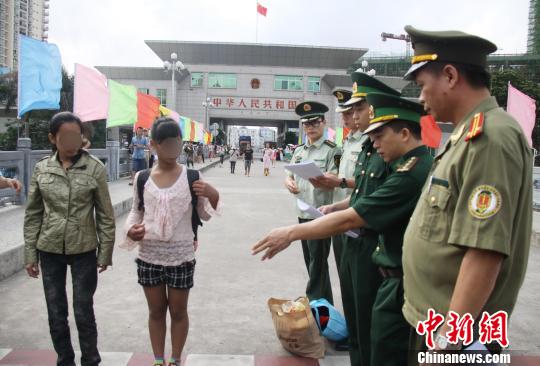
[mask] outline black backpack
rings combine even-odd
[[[191,201],[193,207],[191,220],[193,233],[194,233],[194,240],[197,240],[197,236],[198,226],[202,226],[202,221],[201,221],[197,211],[197,206],[198,198],[193,189],[193,183],[199,179],[199,173],[197,170],[187,169],[187,174],[190,191],[192,200]],[[139,200],[138,211],[144,211],[144,187],[147,181],[150,176],[151,169],[147,169],[140,171],[137,180],[137,191]]]

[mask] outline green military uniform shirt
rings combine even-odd
[[[531,237],[532,206],[532,153],[518,123],[497,105],[495,98],[491,97],[486,99],[459,123],[443,151],[436,158],[431,172],[404,237],[403,258],[405,301],[403,312],[409,324],[413,326],[426,319],[428,309],[432,308],[439,313],[446,314],[454,289],[462,260],[468,248],[477,248],[501,253],[505,257],[495,286],[484,308],[489,314],[501,310],[510,313],[513,309],[525,273]]]
[[[359,155],[362,150],[362,146],[368,136],[363,136],[361,131],[358,130],[354,133],[349,135],[343,144],[343,150],[339,166],[339,170],[338,177],[341,178],[350,179],[354,178],[354,174]],[[352,188],[344,188],[338,187],[334,189],[333,202],[338,202],[342,201],[350,196],[353,190]]]
[[[352,206],[359,215],[365,220],[369,227],[380,233],[379,243],[372,257],[375,264],[382,267],[401,268],[401,260],[403,236],[411,215],[415,207],[432,164],[433,159],[424,145],[412,150],[391,164],[390,173],[382,185],[369,195],[363,196],[356,200]]]
[[[312,144],[307,143],[296,148],[292,157],[291,162],[293,164],[309,161],[313,161],[320,169],[323,173],[326,172],[337,174],[337,168],[334,161],[334,156],[336,152],[336,145],[330,141],[325,140],[324,136]],[[298,176],[288,172],[288,175],[294,178],[300,192],[295,197],[314,207],[318,207],[323,205],[332,204],[332,199],[333,191],[315,188],[308,180],[303,179]],[[315,218],[297,208],[298,217],[305,219],[313,219]]]

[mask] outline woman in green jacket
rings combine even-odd
[[[54,347],[58,355],[57,366],[75,366],[75,356],[71,342],[68,321],[68,305],[66,291],[66,267],[71,266],[74,314],[79,335],[82,366],[97,366],[101,361],[97,346],[97,332],[93,307],[93,297],[97,284],[97,272],[104,272],[111,263],[115,234],[115,226],[113,210],[108,190],[106,169],[101,161],[82,149],[82,123],[77,116],[69,112],[60,112],[51,118],[49,139],[53,145],[53,154],[40,160],[35,166],[29,190],[24,226],[26,272],[30,277],[37,278],[41,270],[51,335]]]

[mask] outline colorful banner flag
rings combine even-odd
[[[336,133],[336,131],[334,129],[330,128],[328,128],[327,137],[329,140],[334,141],[335,141]]]
[[[106,119],[108,115],[109,93],[106,76],[101,73],[96,69],[75,63],[75,69],[74,92],[74,113],[78,115],[82,122]]]
[[[536,101],[516,88],[512,86],[510,82],[508,82],[507,112],[515,118],[520,125],[531,148],[532,148],[532,132],[535,125],[536,115]]]
[[[339,126],[336,130],[335,141],[334,141],[337,145],[341,147],[343,143],[344,136],[344,129],[340,127]]]
[[[173,111],[169,109],[162,105],[160,105],[159,108],[159,110],[162,116],[169,116]]]
[[[133,125],[137,119],[137,90],[134,86],[121,84],[113,80],[108,79],[109,95],[109,106],[107,122],[107,128],[126,125]]]
[[[137,121],[135,124],[134,128],[142,127],[147,129],[151,128],[154,121],[160,114],[160,100],[156,97],[149,95],[143,93],[137,92]]]
[[[21,118],[27,111],[44,109],[55,110],[60,109],[60,93],[62,86],[62,67],[61,56],[58,48],[55,44],[39,41],[19,34],[18,92],[18,117]]]
[[[262,5],[258,2],[257,3],[257,12],[261,15],[266,17],[267,15],[267,8]]]
[[[180,115],[179,124],[182,132],[183,140],[186,141],[190,141],[191,131],[191,119],[187,117],[181,116]]]
[[[432,115],[421,116],[420,122],[421,128],[421,135],[423,144],[429,147],[436,149],[440,147],[442,136],[442,132]]]

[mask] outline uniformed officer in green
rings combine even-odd
[[[379,285],[382,279],[377,268],[371,260],[371,256],[377,244],[378,232],[369,228],[362,228],[359,239],[343,236],[343,245],[342,264],[340,268],[340,279],[344,311],[349,331],[349,351],[351,366],[361,365],[365,366],[370,364],[371,334],[371,311]],[[353,84],[353,95],[345,104],[345,108],[349,106],[353,109],[353,123],[357,130],[352,136],[360,136],[351,151],[357,151],[359,144],[359,150],[354,168],[355,185],[350,197],[346,197],[340,202],[336,202],[332,205],[320,208],[325,213],[347,209],[351,203],[363,196],[374,192],[387,176],[388,166],[379,155],[367,135],[362,135],[369,125],[369,105],[365,98],[367,94],[373,92],[382,92],[394,95],[399,95],[399,93],[378,80],[362,72],[353,72],[351,76]],[[328,175],[329,184],[337,184]]]
[[[455,130],[446,145],[436,157],[427,183],[412,217],[404,238],[403,259],[405,298],[403,313],[412,328],[420,321],[425,321],[430,308],[447,318],[435,335],[435,349],[461,349],[461,344],[449,344],[446,333],[449,329],[447,313],[454,310],[460,317],[470,313],[477,324],[483,311],[492,314],[498,311],[512,312],[525,275],[531,236],[532,206],[532,152],[518,123],[499,106],[489,91],[490,77],[486,69],[487,55],[495,51],[497,46],[487,40],[458,31],[434,32],[422,31],[407,25],[405,29],[411,37],[414,50],[413,64],[406,77],[414,79],[421,89],[420,100],[436,120],[452,122]],[[426,348],[424,339],[411,330],[411,349]],[[416,352],[411,352],[410,365],[418,364]],[[493,353],[501,349],[492,344],[487,346]]]
[[[298,105],[295,110],[296,114],[300,116],[300,120],[308,139],[307,143],[296,148],[291,159],[292,164],[308,161],[313,161],[322,171],[337,174],[337,168],[334,161],[334,156],[336,152],[336,144],[324,138],[324,129],[326,125],[324,114],[328,111],[328,107],[323,104],[316,102],[307,101]],[[327,260],[330,251],[331,243],[330,236],[317,240],[302,240],[303,254],[309,277],[306,292],[307,297],[311,300],[323,298],[333,304],[333,299]],[[288,172],[285,182],[286,187],[295,197],[314,207],[328,204],[332,202],[332,191],[317,188],[309,181],[301,178]],[[300,223],[314,220],[312,216],[297,208]]]
[[[407,363],[409,333],[410,327],[402,315],[403,297],[403,276],[401,263],[403,236],[412,213],[420,195],[421,189],[425,182],[433,160],[428,150],[421,142],[420,116],[424,113],[422,105],[399,97],[378,93],[370,93],[367,97],[371,115],[370,125],[365,132],[371,139],[380,156],[390,165],[389,174],[382,185],[372,194],[360,198],[351,206],[368,222],[369,226],[380,233],[378,243],[372,258],[383,278],[377,293],[372,313],[371,338],[371,365],[384,366],[401,366]]]

